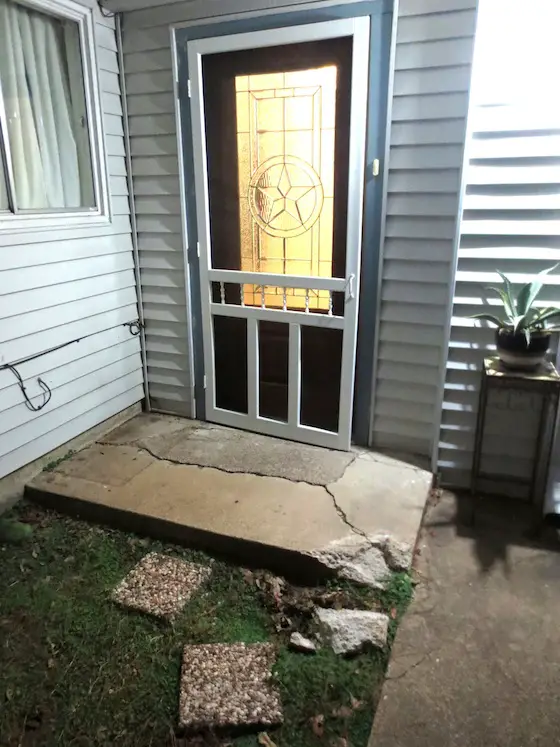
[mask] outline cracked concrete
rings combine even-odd
[[[43,473],[28,485],[28,492],[58,508],[151,534],[164,534],[173,539],[219,551],[241,553],[252,564],[281,565],[286,553],[295,555],[295,565],[311,563],[315,569],[336,573],[373,585],[382,584],[389,570],[411,556],[431,482],[430,474],[381,455],[363,451],[343,453],[167,416],[142,415],[120,427],[97,443],[60,464],[52,473]]]
[[[474,527],[461,518],[470,515],[470,497],[444,493],[441,499],[428,508],[418,544],[415,566],[419,583],[412,603],[399,628],[368,747],[547,747],[560,744],[560,597],[557,592],[560,579],[560,543],[554,530],[547,528],[538,540],[527,533],[533,519],[528,506],[513,500],[508,502],[485,499],[477,514]]]
[[[198,421],[167,417],[163,423],[160,415],[145,415],[140,422],[134,421],[119,427],[104,440],[106,444],[137,446],[146,450],[156,458],[179,464],[209,467],[232,473],[249,473],[260,476],[279,477],[295,482],[303,482],[316,485],[326,485],[339,479],[347,467],[358,455],[354,453],[328,450],[313,446],[269,437],[254,433]]]

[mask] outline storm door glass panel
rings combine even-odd
[[[350,37],[308,43],[209,55],[204,58],[203,71],[209,186],[212,267],[250,272],[323,277],[345,277],[349,113],[352,45]],[[288,289],[272,286],[246,285],[242,296],[244,304],[272,308],[305,309],[306,289]],[[308,297],[308,310],[329,312],[329,293],[311,288]]]
[[[241,271],[332,277],[333,246],[334,151],[337,68],[334,64],[323,67],[269,74],[236,76],[236,113],[240,224],[242,228],[241,245]],[[280,307],[284,306],[283,289],[268,285],[265,290],[266,307]],[[311,291],[308,307],[328,310],[329,298],[326,291]],[[305,295],[289,288],[287,302],[289,308],[305,308]],[[261,289],[249,286],[245,290],[245,304],[261,305]]]

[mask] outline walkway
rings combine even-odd
[[[532,545],[525,537],[526,517],[516,502],[485,503],[473,528],[456,518],[469,508],[447,493],[438,504],[429,508],[419,542],[418,566],[420,582],[414,602],[399,628],[369,747],[549,747],[560,744],[560,556],[560,543],[550,527],[545,530],[547,544]]]

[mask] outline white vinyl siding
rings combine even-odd
[[[487,11],[497,12],[496,0],[481,0],[479,33],[475,55],[475,72],[469,124],[468,162],[451,328],[439,448],[439,469],[445,484],[464,487],[469,484],[482,360],[485,354],[494,353],[494,329],[469,317],[481,311],[485,302],[498,303],[497,297],[485,288],[501,284],[496,269],[503,271],[517,285],[531,281],[536,273],[560,262],[560,107],[549,95],[547,80],[550,69],[557,69],[560,59],[557,49],[558,10],[555,0],[539,0],[528,19],[525,3],[500,1],[500,8],[510,16],[508,24],[488,24]],[[541,402],[538,396],[503,392],[490,399],[481,467],[485,472],[519,478],[530,478]],[[544,305],[560,304],[560,274],[551,276],[538,301]],[[555,14],[556,22],[546,22],[545,7]],[[511,493],[519,492],[511,483],[505,487]],[[540,84],[544,96],[534,91]]]
[[[455,245],[476,17],[476,0],[401,0],[399,5],[387,192],[385,237],[380,289],[380,309],[372,444],[431,458],[438,425],[450,291],[453,282]]]
[[[51,402],[38,413],[28,410],[12,371],[0,369],[0,477],[25,465],[142,399],[143,387],[139,340],[123,325],[138,318],[124,152],[122,114],[114,26],[114,20],[104,17],[95,9],[95,34],[107,151],[112,222],[58,230],[1,232],[0,240],[0,365],[19,361],[75,340],[81,340],[16,366],[35,407],[42,402],[42,394],[36,378],[41,377],[52,390]]]

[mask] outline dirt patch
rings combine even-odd
[[[316,624],[314,620],[314,611],[316,607],[339,609],[360,609],[379,611],[383,608],[379,598],[373,589],[358,587],[349,583],[338,581],[314,587],[293,585],[283,578],[265,571],[256,571],[245,570],[244,575],[245,580],[256,587],[264,605],[270,614],[276,631],[288,639],[292,632],[299,632],[306,636],[316,634]]]

